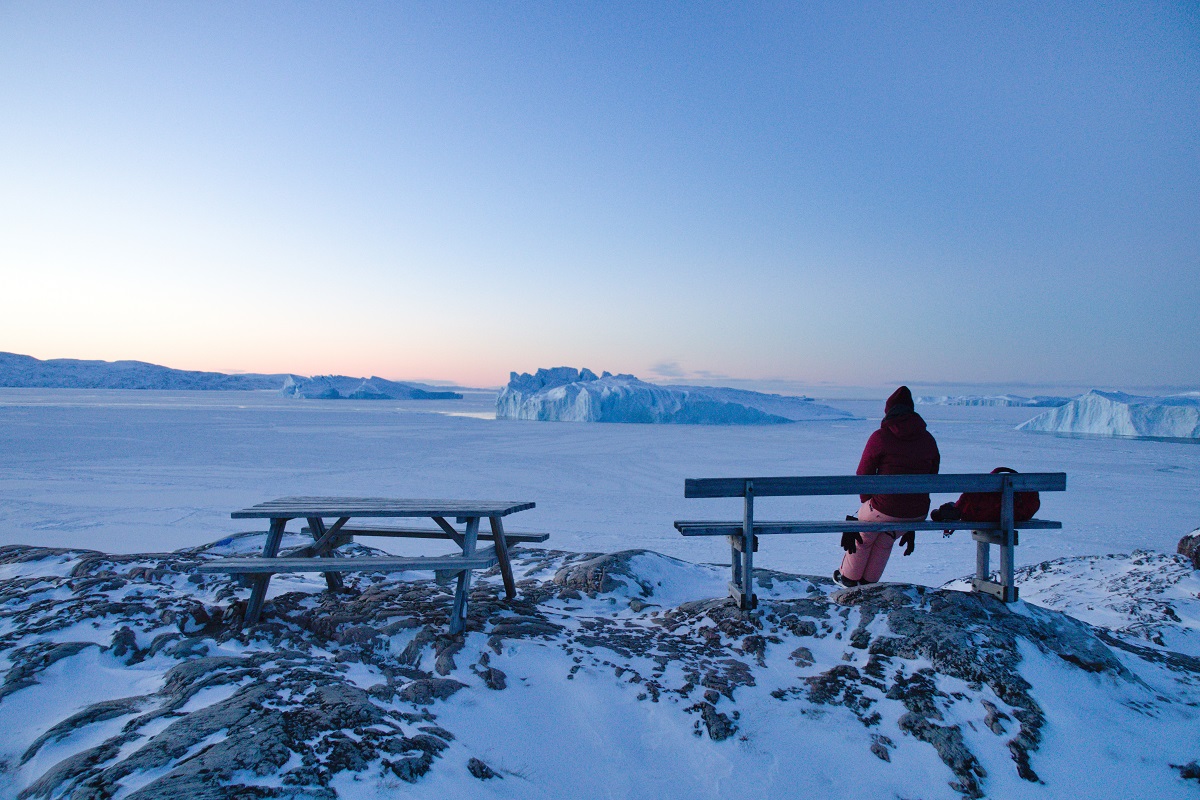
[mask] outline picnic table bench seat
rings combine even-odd
[[[1018,522],[1014,520],[1013,499],[1015,492],[1065,491],[1066,473],[961,474],[917,475],[819,476],[685,479],[685,498],[744,498],[742,521],[675,521],[674,526],[684,536],[728,536],[732,556],[730,591],[744,610],[758,605],[753,589],[753,554],[759,550],[759,536],[839,532],[896,532],[936,530],[971,530],[976,547],[976,574],[972,582],[973,590],[991,594],[1008,603],[1019,599],[1014,579],[1014,547],[1019,543],[1018,530],[1061,530],[1062,522],[1036,519]],[[998,493],[1001,497],[999,521],[961,521],[862,522],[850,520],[783,521],[758,521],[754,519],[755,497],[950,493],[956,495],[967,492]],[[992,580],[990,565],[990,546],[1000,546],[1000,567],[998,580]]]
[[[496,565],[500,560],[493,547],[478,551],[471,557],[452,554],[441,556],[392,556],[346,557],[334,556],[318,560],[311,556],[296,556],[289,554],[272,558],[256,557],[233,557],[207,562],[196,567],[197,572],[208,573],[249,574],[353,572],[433,571],[457,573],[463,570],[487,569]]]
[[[261,557],[229,557],[206,562],[195,567],[198,572],[235,574],[251,582],[252,590],[244,619],[251,625],[259,621],[271,575],[286,572],[322,572],[331,591],[342,590],[342,573],[356,571],[434,571],[440,579],[457,575],[458,582],[451,610],[449,633],[459,633],[464,629],[471,571],[499,565],[506,595],[510,600],[516,593],[508,547],[522,543],[546,541],[548,533],[509,533],[503,530],[502,517],[535,507],[534,502],[380,498],[370,497],[320,497],[284,497],[231,513],[233,519],[268,519],[270,523]],[[397,556],[392,554],[343,557],[335,549],[353,541],[354,536],[369,536],[452,540],[463,552],[441,556]],[[279,550],[287,522],[298,518],[308,521],[302,532],[312,535],[313,543],[280,555]],[[418,528],[403,526],[348,526],[352,518],[398,518],[426,517],[435,522],[438,528]],[[480,523],[486,517],[491,533],[480,533]],[[447,520],[451,518],[466,526],[460,531]],[[491,542],[491,547],[476,549],[480,540]],[[325,519],[336,520],[327,526]]]

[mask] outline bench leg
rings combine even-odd
[[[735,537],[729,536],[731,551],[731,584],[735,586],[741,586],[741,552],[734,542]]]
[[[1003,588],[1003,595],[1002,600],[1007,603],[1014,602],[1018,599],[1018,590],[1015,584],[1015,550],[1013,540],[1013,531],[1008,531],[1005,536],[1006,542],[1000,546],[1000,582]]]
[[[265,597],[272,574],[268,573],[253,578],[253,586],[247,608],[245,619],[246,624],[257,624],[265,601]],[[262,555],[265,559],[277,556],[287,519],[271,519],[270,526]]]
[[[510,600],[515,598],[516,594],[515,585],[511,563],[503,530],[502,518],[497,516],[489,517],[491,530],[495,544],[495,548],[506,594],[506,598]]]
[[[990,580],[990,544],[985,541],[976,541],[977,550],[976,555],[976,578],[981,581],[986,581]]]
[[[757,599],[754,593],[753,568],[754,539],[753,532],[754,508],[753,483],[747,480],[745,488],[743,525],[740,554],[736,554],[733,560],[736,565],[740,555],[740,580],[735,579],[734,594],[742,611],[751,610],[757,606]]]
[[[459,575],[455,595],[453,601],[449,626],[449,633],[453,635],[462,632],[465,628],[468,595],[470,587],[471,571],[465,568]],[[463,551],[464,557],[474,555],[480,521],[478,517],[470,517],[467,521],[463,545]]]

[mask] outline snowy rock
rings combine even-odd
[[[1065,397],[1040,395],[1032,397],[1005,394],[989,396],[970,395],[948,396],[919,396],[914,399],[917,404],[928,405],[1007,407],[1056,407],[1064,405],[1070,402],[1072,398]]]
[[[1093,390],[1067,404],[1047,412],[1020,425],[1016,429],[1026,431],[1142,438],[1186,439],[1200,439],[1200,393],[1158,397],[1135,396],[1123,393]]]
[[[854,419],[849,413],[802,398],[714,387],[662,386],[642,381],[631,375],[613,375],[607,372],[598,377],[589,369],[558,368],[539,369],[534,375],[511,373],[509,383],[496,400],[496,418],[553,421],[694,424],[776,424],[798,421]]]
[[[1189,559],[1195,569],[1200,570],[1200,529],[1199,529],[1183,537],[1179,542],[1177,548],[1177,553]]]
[[[797,786],[823,786],[831,796],[958,798],[1077,795],[1080,763],[1097,782],[1137,784],[1143,796],[1186,797],[1197,757],[1194,710],[1200,702],[1200,659],[1194,657],[1197,573],[1179,556],[1144,552],[1097,561],[1067,559],[1021,571],[1022,595],[1058,599],[1094,616],[1090,623],[1026,602],[1006,606],[988,596],[897,584],[839,589],[827,579],[761,571],[759,612],[744,612],[723,595],[727,568],[684,562],[641,549],[610,554],[517,549],[512,554],[520,595],[507,601],[497,571],[480,574],[472,590],[465,635],[446,634],[453,588],[416,573],[346,575],[356,594],[330,594],[320,576],[278,575],[261,624],[243,628],[238,610],[246,591],[222,575],[189,581],[193,564],[263,542],[257,533],[173,554],[109,554],[13,546],[0,548],[0,563],[11,577],[0,583],[0,662],[7,671],[0,711],[0,795],[28,800],[57,797],[202,798],[265,797],[476,796],[481,780],[521,797],[574,796],[580,784],[611,793],[636,785],[641,796],[690,799],[728,797],[730,787],[695,765],[718,764],[753,796],[793,796]],[[626,600],[645,595],[655,599],[636,608]],[[1128,742],[1117,758],[1110,743]]]

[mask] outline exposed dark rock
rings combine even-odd
[[[791,653],[789,657],[797,666],[802,667],[811,666],[814,662],[814,658],[810,649],[802,646],[797,648]]]
[[[938,726],[919,714],[909,713],[901,716],[898,722],[900,728],[920,740],[931,744],[944,762],[959,779],[956,783],[952,782],[950,786],[969,798],[978,798],[983,796],[982,788],[979,782],[980,778],[986,777],[986,771],[965,745],[960,728],[956,726]]]
[[[474,777],[481,780],[485,780],[502,777],[485,763],[477,758],[473,757],[468,760],[467,768],[469,773]]]
[[[1181,538],[1177,547],[1177,553],[1184,556],[1190,560],[1194,568],[1200,570],[1200,529]]]
[[[728,716],[717,711],[711,703],[702,702],[690,707],[689,711],[698,711],[710,738],[714,741],[721,741],[730,737],[738,730],[738,726],[734,724]]]
[[[1194,780],[1200,782],[1200,762],[1194,760],[1186,764],[1180,765],[1171,764],[1170,766],[1178,771],[1182,779],[1189,780]]]
[[[587,554],[586,560],[577,561],[559,569],[554,576],[553,582],[564,589],[579,592],[609,593],[623,586],[636,589],[643,598],[653,596],[653,585],[639,576],[632,570],[630,563],[633,558],[648,554],[660,557],[646,550],[635,549],[608,554]]]
[[[431,678],[416,680],[404,687],[399,693],[400,699],[419,705],[427,705],[432,704],[434,700],[445,700],[466,685],[458,681],[447,678]]]

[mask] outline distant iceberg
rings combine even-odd
[[[1124,437],[1178,439],[1200,439],[1200,392],[1161,397],[1149,397],[1093,390],[1061,407],[1050,410],[1018,426],[1017,430]]]
[[[785,396],[714,387],[662,386],[642,381],[632,375],[604,373],[599,377],[589,369],[559,368],[539,369],[534,375],[511,373],[509,382],[496,401],[496,418],[550,421],[745,425],[782,424],[798,421],[857,419],[850,413],[814,402],[810,398]]]
[[[372,377],[368,379],[337,375],[306,377],[287,375],[279,393],[288,396],[305,399],[352,399],[356,400],[435,399],[462,399],[463,395],[452,391],[431,390],[418,385],[391,381],[377,377]]]
[[[1073,398],[1065,397],[1040,395],[1032,397],[1005,394],[988,396],[972,395],[946,396],[920,396],[915,399],[915,403],[926,405],[967,406],[1015,407],[1054,407],[1066,405]]]

